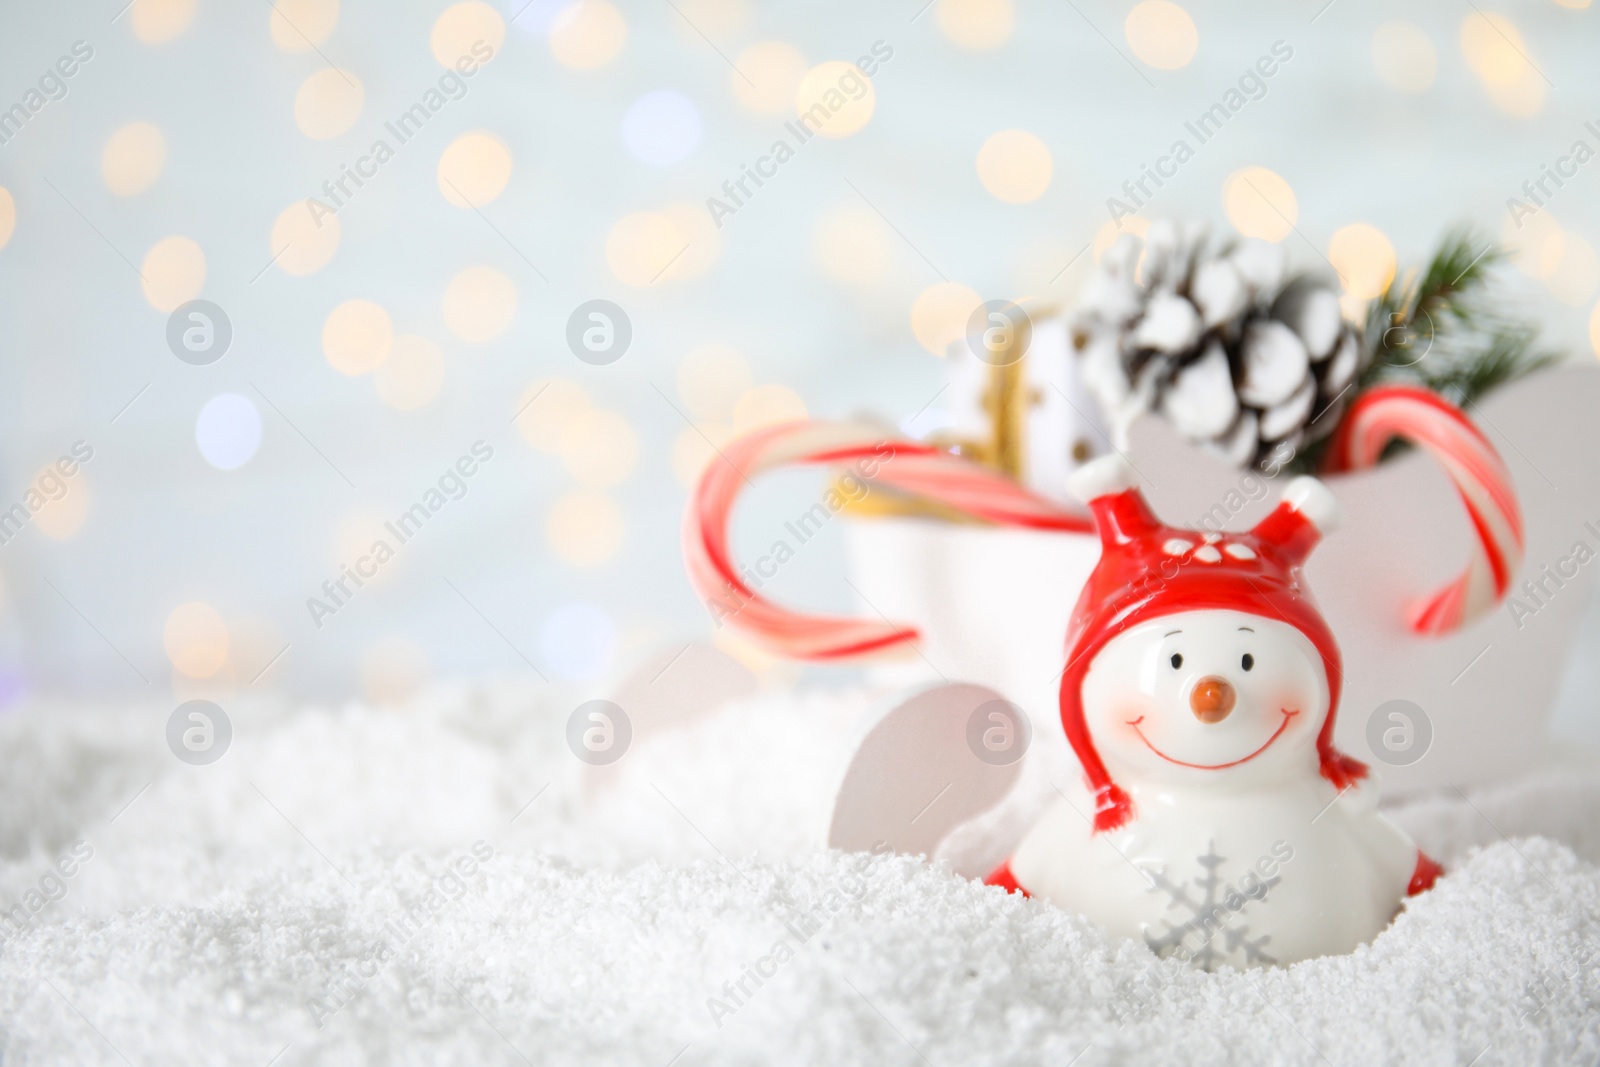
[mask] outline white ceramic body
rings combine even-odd
[[[1163,956],[1175,956],[1202,968],[1284,965],[1318,956],[1346,953],[1376,936],[1397,913],[1416,864],[1416,849],[1404,834],[1375,809],[1375,789],[1363,785],[1335,801],[1336,790],[1321,778],[1307,777],[1285,788],[1226,790],[1140,789],[1134,800],[1142,812],[1128,828],[1093,836],[1082,813],[1089,799],[1081,792],[1055,802],[1024,838],[1012,860],[1013,873],[1034,895],[1092,919],[1113,933],[1142,941]],[[1213,876],[1218,882],[1209,895],[1205,887]]]
[[[1376,788],[1337,789],[1319,773],[1317,739],[1329,709],[1327,677],[1320,654],[1306,637],[1285,623],[1242,612],[1210,610],[1162,616],[1118,634],[1094,656],[1082,687],[1085,724],[1109,776],[1132,797],[1133,817],[1125,827],[1098,835],[1090,831],[1091,802],[1085,791],[1064,793],[1029,831],[1010,860],[1013,876],[1032,894],[1094,919],[1112,932],[1142,940],[1153,950],[1206,968],[1284,965],[1321,955],[1347,952],[1376,935],[1396,914],[1416,865],[1416,847],[1375,809]],[[1226,687],[1231,710],[1214,722],[1193,712],[1192,693],[1209,682]]]

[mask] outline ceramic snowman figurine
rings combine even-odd
[[[1311,477],[1290,481],[1279,506],[1249,533],[1202,533],[1165,526],[1151,513],[1124,459],[1109,455],[1080,469],[1071,488],[1090,505],[1103,552],[1073,614],[1060,693],[1062,723],[1084,771],[1086,787],[1078,796],[1064,795],[987,881],[1047,899],[1202,968],[1265,966],[1349,951],[1378,934],[1395,916],[1404,897],[1430,887],[1441,869],[1378,811],[1366,766],[1334,750],[1332,738],[1342,676],[1338,646],[1303,584],[1300,565],[1338,516],[1333,494]]]

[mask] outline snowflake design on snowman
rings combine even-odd
[[[1214,841],[1197,861],[1206,874],[1193,880],[1202,897],[1196,901],[1187,886],[1167,880],[1165,869],[1157,868],[1147,872],[1151,882],[1150,891],[1166,893],[1170,907],[1179,907],[1189,912],[1190,918],[1181,924],[1166,921],[1166,931],[1158,937],[1147,927],[1143,930],[1145,943],[1160,956],[1179,956],[1208,972],[1236,951],[1242,951],[1244,965],[1274,964],[1278,962],[1262,948],[1272,939],[1269,933],[1250,940],[1248,926],[1234,926],[1229,920],[1244,910],[1250,900],[1265,900],[1269,889],[1281,882],[1281,877],[1255,878],[1253,870],[1246,873],[1243,888],[1225,884],[1218,872],[1227,860],[1216,854]],[[1225,935],[1224,948],[1219,950],[1214,942],[1218,932]],[[1196,937],[1196,946],[1187,943],[1192,934]]]
[[[1338,646],[1303,583],[1300,566],[1339,514],[1331,493],[1313,478],[1294,478],[1277,508],[1249,532],[1220,535],[1166,527],[1150,510],[1126,461],[1115,454],[1088,464],[1075,474],[1073,490],[1089,504],[1102,553],[1073,613],[1060,692],[1062,724],[1084,772],[1085,788],[1078,800],[1064,793],[988,881],[1079,912],[1163,955],[1179,955],[1199,968],[1266,966],[1352,950],[1390,923],[1406,896],[1430,887],[1441,869],[1376,809],[1376,792],[1364,765],[1337,751],[1331,740],[1343,675]],[[1233,882],[1223,879],[1229,857],[1261,857]]]

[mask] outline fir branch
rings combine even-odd
[[[1558,353],[1534,350],[1539,330],[1529,323],[1506,319],[1492,306],[1485,290],[1495,268],[1507,258],[1504,249],[1475,235],[1469,228],[1457,228],[1447,234],[1415,283],[1391,283],[1371,307],[1366,326],[1369,359],[1359,378],[1356,392],[1384,382],[1415,383],[1439,393],[1459,405],[1470,403],[1498,386],[1561,360]]]
[[[1470,403],[1501,385],[1560,361],[1560,353],[1535,350],[1538,329],[1526,324],[1500,324],[1472,349],[1429,365],[1427,359],[1418,365],[1419,382],[1460,406]]]
[[[1420,336],[1434,338],[1440,330],[1454,325],[1473,326],[1479,314],[1473,303],[1488,279],[1492,268],[1504,258],[1504,251],[1492,243],[1478,240],[1470,229],[1460,227],[1448,233],[1414,285],[1392,280],[1369,311],[1367,330],[1373,366],[1411,363],[1411,354],[1405,350]]]
[[[1505,258],[1505,251],[1495,243],[1479,240],[1469,228],[1459,228],[1448,233],[1423,274],[1412,302],[1412,315],[1425,312],[1429,314],[1445,313],[1457,318],[1469,319],[1472,309],[1469,296],[1486,283],[1491,269]]]
[[[1392,281],[1372,303],[1365,326],[1366,361],[1344,402],[1345,406],[1371,386],[1390,383],[1418,384],[1465,408],[1501,385],[1563,360],[1562,353],[1538,347],[1538,327],[1505,315],[1488,290],[1495,268],[1506,260],[1506,250],[1461,226],[1447,233],[1423,270]],[[1284,469],[1290,473],[1315,473],[1333,435],[1328,435],[1301,448]],[[1397,439],[1384,451],[1384,460],[1406,449]]]

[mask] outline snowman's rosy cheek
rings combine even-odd
[[[1290,712],[1308,713],[1316,711],[1311,696],[1302,687],[1290,685],[1279,690],[1275,696],[1274,702],[1278,710]],[[1299,717],[1303,719],[1309,717],[1303,714]]]
[[[1136,737],[1136,724],[1143,722],[1149,717],[1150,709],[1146,704],[1137,700],[1124,699],[1115,703],[1107,720],[1107,725],[1116,732],[1131,737]]]

